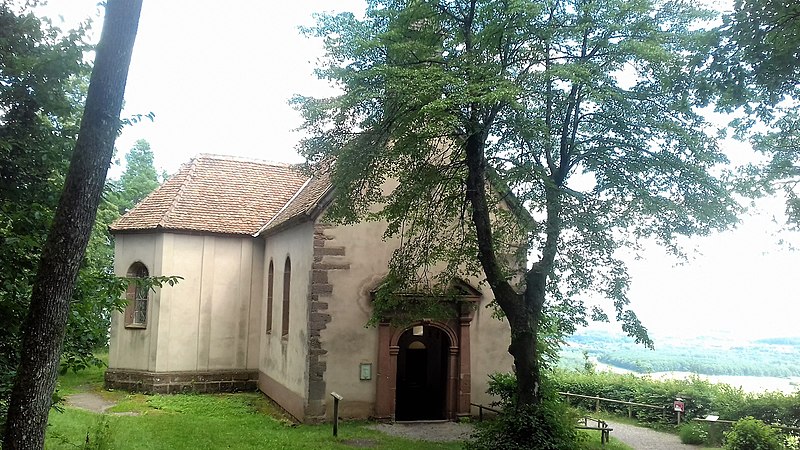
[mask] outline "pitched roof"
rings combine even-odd
[[[279,213],[286,210],[290,200],[299,198],[303,188],[312,184],[310,178],[291,165],[275,163],[228,156],[202,154],[181,167],[178,172],[142,201],[110,226],[112,232],[151,230],[175,230],[231,234],[254,235]]]
[[[323,206],[323,198],[330,192],[332,188],[330,181],[329,172],[325,171],[314,174],[276,215],[261,228],[258,232],[259,235],[271,232],[276,230],[299,219],[314,217],[316,211],[318,207]]]

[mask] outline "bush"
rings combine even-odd
[[[675,424],[675,415],[671,407],[675,396],[686,399],[685,420],[689,421],[695,418],[703,418],[710,413],[726,420],[736,420],[750,416],[768,423],[776,423],[795,427],[800,426],[800,393],[788,395],[778,392],[769,392],[757,394],[745,393],[742,389],[723,384],[715,384],[695,377],[687,380],[655,380],[630,374],[626,375],[607,373],[590,374],[556,370],[552,379],[555,390],[590,396],[598,396],[612,399],[663,406],[663,410],[633,407],[632,412],[637,421],[648,424],[669,426]],[[628,415],[627,406],[601,402],[602,410],[619,415]],[[595,406],[594,400],[578,399],[573,398],[569,400],[571,405],[593,411]]]
[[[724,448],[730,450],[779,450],[782,448],[777,431],[763,422],[752,417],[747,417],[738,421],[734,424],[729,432],[725,433],[725,441]]]
[[[579,434],[575,428],[577,417],[566,405],[561,402],[555,392],[546,388],[541,404],[530,407],[519,407],[515,400],[516,380],[513,374],[494,374],[490,376],[488,393],[500,396],[500,401],[496,403],[502,411],[495,419],[479,423],[475,432],[464,447],[469,450],[513,450],[517,449],[546,450],[572,450],[579,448],[583,435]]]
[[[680,427],[679,434],[682,444],[698,445],[706,443],[709,435],[708,427],[705,425],[697,423],[687,423]]]
[[[783,445],[785,450],[800,450],[800,437],[788,434],[784,436]]]

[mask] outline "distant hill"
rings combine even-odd
[[[650,350],[634,343],[632,339],[621,334],[614,334],[601,330],[584,329],[567,339],[568,345],[562,348],[560,366],[566,368],[582,368],[584,363],[583,352],[603,363],[642,373],[674,371],[691,372],[707,375],[735,375],[783,377],[800,376],[800,337],[788,337],[761,339],[749,341],[737,340],[728,336],[716,335],[681,338],[654,338],[656,350]]]

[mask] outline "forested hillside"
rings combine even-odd
[[[596,357],[598,362],[642,373],[673,371],[690,372],[709,375],[733,375],[782,377],[800,376],[800,337],[775,338],[746,341],[718,335],[680,338],[667,338],[655,339],[655,351],[636,344],[628,337],[595,330],[582,330],[567,339],[569,345],[562,350],[560,366],[569,368],[584,367],[584,352],[589,358]]]

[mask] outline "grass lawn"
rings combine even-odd
[[[149,395],[102,391],[103,368],[91,368],[75,374],[69,373],[59,378],[59,394],[66,395],[82,392],[93,392],[117,404],[105,414],[98,414],[71,407],[62,407],[63,413],[53,410],[50,415],[46,443],[46,449],[70,449],[83,448],[88,433],[90,444],[107,444],[87,448],[130,449],[312,449],[316,450],[361,448],[398,449],[460,449],[462,443],[440,443],[417,441],[390,436],[367,428],[367,422],[340,422],[338,438],[333,438],[331,424],[316,425],[294,424],[276,406],[260,393],[248,393],[205,395]],[[585,450],[601,449],[599,432],[588,432]],[[613,450],[629,450],[626,446],[613,439],[604,449]]]
[[[579,430],[584,434],[588,435],[588,439],[584,444],[583,450],[633,450],[633,448],[625,444],[613,437],[613,431],[609,443],[604,446],[606,447],[601,446],[600,441],[600,431]]]

